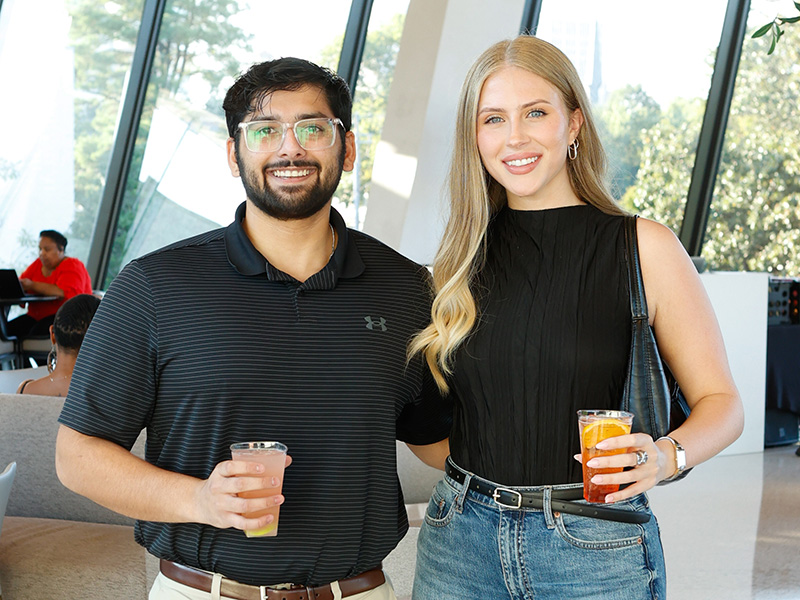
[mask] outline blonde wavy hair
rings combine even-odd
[[[569,114],[578,109],[582,111],[584,123],[577,137],[579,149],[575,160],[567,160],[567,170],[572,188],[581,199],[608,214],[622,215],[627,213],[615,202],[605,183],[606,159],[591,113],[588,98],[574,66],[564,54],[551,44],[532,36],[521,36],[492,45],[478,58],[469,71],[460,92],[453,153],[448,180],[450,215],[433,266],[433,283],[435,295],[432,307],[432,323],[412,339],[409,346],[409,357],[421,352],[430,368],[440,390],[448,392],[446,377],[451,374],[451,363],[455,351],[471,332],[479,316],[473,289],[476,278],[484,264],[486,230],[491,219],[507,202],[505,189],[488,174],[481,161],[477,141],[477,118],[480,94],[487,79],[499,71],[510,66],[521,68],[543,78],[558,90]]]

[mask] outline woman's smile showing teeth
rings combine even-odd
[[[506,171],[512,175],[524,175],[532,172],[537,168],[539,160],[543,154],[538,153],[534,154],[529,152],[523,153],[519,152],[500,159]]]
[[[537,161],[539,157],[537,156],[522,159],[518,159],[503,161],[507,164],[511,166],[517,166],[517,167],[526,165],[531,164]]]

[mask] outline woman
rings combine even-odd
[[[50,337],[55,349],[48,359],[48,375],[36,380],[24,380],[17,389],[17,394],[29,394],[66,397],[68,391],[75,362],[85,334],[100,302],[97,297],[87,294],[81,294],[65,302],[57,311],[53,324],[50,328]]]
[[[25,292],[32,295],[53,296],[59,298],[53,301],[29,303],[27,313],[8,322],[8,334],[18,337],[26,337],[30,335],[47,335],[57,311],[65,301],[79,294],[91,294],[92,290],[90,277],[84,265],[79,259],[65,256],[67,240],[61,233],[53,230],[40,231],[39,256],[20,276],[20,282]]]
[[[473,65],[461,90],[449,183],[451,214],[433,268],[436,295],[430,326],[413,339],[410,351],[424,353],[441,389],[454,396],[455,413],[446,475],[433,492],[419,538],[413,599],[512,598],[665,598],[665,572],[659,532],[643,492],[678,473],[682,444],[689,467],[710,458],[739,437],[743,422],[741,402],[730,373],[718,325],[697,273],[677,238],[667,228],[646,219],[638,219],[639,244],[650,319],[662,352],[694,410],[685,424],[658,441],[643,433],[615,437],[605,442],[607,449],[626,448],[622,455],[592,459],[591,467],[630,467],[625,472],[597,477],[596,483],[631,484],[606,498],[595,518],[552,509],[555,504],[584,505],[576,410],[588,408],[618,409],[623,393],[631,340],[631,318],[624,253],[623,215],[604,184],[605,158],[583,89],[573,65],[557,48],[533,37],[525,36],[493,45]],[[519,507],[522,492],[537,500],[538,508]]]

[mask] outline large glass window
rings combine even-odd
[[[575,63],[590,99],[609,159],[611,181],[614,194],[626,208],[671,226],[677,233],[680,229],[717,48],[727,4],[727,0],[675,0],[668,5],[638,0],[574,0],[567,2],[548,0],[542,6],[537,35],[559,47]]]
[[[37,256],[38,232],[44,229],[61,230],[69,240],[67,254],[86,261],[108,163],[127,72],[130,66],[142,9],[142,1],[36,0],[3,0],[0,18],[0,78],[3,88],[0,101],[0,266],[22,270]]]
[[[800,277],[800,118],[800,37],[800,23],[785,25],[786,34],[777,45],[772,55],[768,55],[770,37],[751,39],[753,31],[778,16],[797,17],[798,11],[791,0],[753,0],[737,76],[732,104],[702,252],[708,263],[717,269],[766,271],[776,276]]]
[[[358,160],[353,171],[344,174],[336,194],[333,205],[343,216],[349,226],[359,229],[363,227],[369,195],[375,152],[381,135],[386,112],[386,105],[393,77],[409,0],[383,0],[373,5],[363,54],[354,95],[353,118],[353,130],[356,137]]]
[[[117,229],[106,284],[131,259],[176,240],[230,223],[237,205],[245,198],[240,180],[231,176],[226,159],[227,131],[221,106],[225,93],[237,75],[256,62],[284,56],[298,56],[334,69],[337,65],[351,0],[317,0],[305,2],[300,13],[296,3],[250,2],[243,0],[171,0],[166,7],[144,109]]]

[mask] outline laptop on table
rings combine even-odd
[[[42,296],[27,294],[23,289],[16,272],[14,269],[0,269],[0,298],[4,301],[15,300],[14,304],[18,302],[24,303],[32,299],[38,299]]]

